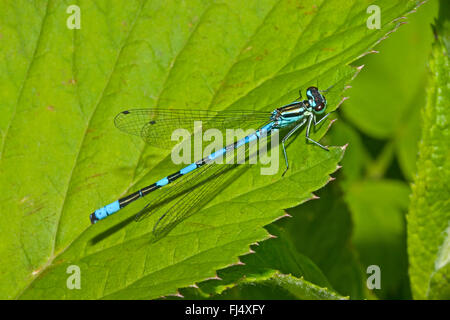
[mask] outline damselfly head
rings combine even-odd
[[[320,92],[317,87],[309,87],[306,92],[310,106],[313,108],[313,112],[317,114],[321,114],[325,111],[327,103],[326,99]]]

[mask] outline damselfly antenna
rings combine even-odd
[[[301,101],[302,97],[302,90],[300,87],[299,94],[299,98],[296,99],[296,101]]]
[[[336,85],[336,83],[332,85],[325,90],[318,91],[321,93],[326,93],[332,88]]]

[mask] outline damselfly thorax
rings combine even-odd
[[[311,108],[307,102],[298,101],[300,102],[295,102],[285,106],[275,109],[272,114],[271,119],[274,123],[274,128],[282,128],[287,127],[298,122],[304,118],[310,116],[312,113]]]
[[[272,112],[271,119],[274,123],[274,128],[283,128],[298,123],[305,123],[309,119],[314,120],[316,115],[322,114],[325,110],[326,106],[326,100],[325,98],[316,87],[309,87],[306,92],[308,99],[301,101],[296,101],[294,102],[276,109]]]

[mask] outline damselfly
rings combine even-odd
[[[89,216],[92,223],[102,220],[123,208],[132,202],[187,175],[191,176],[190,182],[208,173],[219,174],[220,170],[215,160],[228,154],[259,139],[274,130],[290,127],[293,128],[282,138],[282,145],[286,166],[283,176],[289,167],[285,143],[297,130],[306,124],[306,140],[326,150],[327,148],[310,137],[310,130],[312,126],[316,126],[328,117],[330,113],[324,114],[327,106],[327,101],[317,87],[309,87],[306,91],[307,99],[301,101],[301,91],[300,98],[293,102],[276,109],[272,113],[257,111],[232,111],[224,112],[153,109],[136,109],[122,112],[115,117],[115,126],[128,133],[141,136],[144,141],[152,145],[165,147],[170,139],[171,129],[191,127],[195,120],[204,121],[206,128],[226,128],[232,124],[236,127],[245,123],[258,123],[259,129],[239,140],[207,156],[156,182],[99,209]],[[179,215],[198,203],[206,189],[203,185],[198,192],[189,199],[183,198],[170,207],[158,220],[154,228],[164,218],[172,214]],[[183,187],[184,182],[180,181],[176,191]],[[321,119],[317,121],[317,115],[323,115]],[[220,180],[215,177],[217,184]]]

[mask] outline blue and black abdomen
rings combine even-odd
[[[193,163],[174,173],[138,191],[120,199],[97,210],[90,215],[90,219],[92,224],[109,216],[118,211],[130,203],[162,187],[167,185],[202,166],[210,163],[227,153],[242,146],[260,138],[263,131],[268,132],[272,129],[273,123],[271,122],[257,130],[253,133],[240,140],[221,149],[198,161]]]

